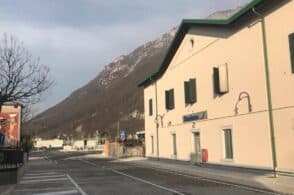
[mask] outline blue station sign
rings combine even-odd
[[[193,113],[188,115],[184,115],[183,118],[183,122],[187,122],[200,120],[207,119],[207,111],[203,111],[201,112]]]

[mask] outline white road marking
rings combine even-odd
[[[97,164],[91,162],[83,159],[78,159],[81,161],[94,166],[97,166]]]
[[[45,158],[43,157],[31,157],[28,159],[33,160],[41,160],[39,159],[43,160]]]
[[[40,172],[36,173],[28,173],[24,175],[26,176],[37,176],[50,175],[59,174],[56,172]]]
[[[67,174],[67,177],[75,187],[81,194],[82,195],[88,195],[82,190],[84,189],[80,188],[80,186],[75,182],[71,176]]]
[[[182,176],[199,180],[211,182],[228,186],[230,186],[234,187],[248,190],[253,191],[259,192],[267,194],[271,194],[276,195],[280,193],[272,192],[255,188],[245,186],[229,183],[224,182],[220,181],[213,180],[201,177],[193,176],[180,173],[171,171],[163,170],[164,169],[150,167],[136,164],[137,163],[128,163],[134,165],[138,167],[142,167],[144,168],[151,169],[159,171]]]
[[[35,186],[32,190],[32,188],[18,189],[13,190],[16,192],[32,192],[30,193],[37,192],[35,193],[42,191],[63,191],[74,190],[76,189],[72,186],[68,187],[51,187],[45,188],[38,186],[40,187]]]
[[[48,156],[44,156],[45,161],[46,160],[49,160]]]
[[[63,174],[61,175],[49,175],[35,176],[24,176],[23,179],[25,180],[30,179],[34,179],[49,178],[53,178],[64,177],[67,175]]]
[[[129,175],[113,169],[109,169],[107,170],[111,170],[111,171],[116,173],[130,178],[141,182],[144,183],[151,185],[160,189],[162,189],[179,195],[186,195],[182,193],[177,191],[170,188],[164,187],[151,182],[140,178]],[[97,164],[90,162],[86,160],[80,159],[80,161],[87,163],[94,166],[97,166]],[[106,167],[105,169],[107,169]]]
[[[54,178],[52,179],[40,179],[36,180],[38,179],[30,180],[25,180],[20,182],[20,184],[24,184],[37,183],[43,182],[58,181],[63,181],[68,179],[66,178]]]
[[[78,193],[78,191],[76,190],[70,190],[66,191],[60,191],[48,192],[42,193],[32,194],[35,195],[64,195]]]
[[[164,190],[180,195],[186,195],[182,193],[177,191],[170,188],[164,187],[151,182],[140,178],[129,175],[113,169],[110,169],[111,171],[124,176],[131,178],[135,180],[137,180],[144,183],[151,185]]]

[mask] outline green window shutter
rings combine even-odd
[[[153,114],[153,110],[152,99],[149,99],[149,115],[152,116]]]
[[[174,101],[174,89],[169,90],[165,91],[166,107],[167,110],[171,110],[174,109],[174,104],[175,106]]]
[[[169,91],[165,91],[165,102],[166,108],[168,111],[169,107]]]
[[[190,79],[189,82],[189,95],[190,93],[189,97],[190,97],[189,103],[195,103],[197,100],[196,84],[196,79]]]
[[[154,138],[155,137],[151,136],[151,152],[153,155],[154,151]]]
[[[189,93],[189,82],[185,81],[184,84],[185,99],[185,103],[187,104],[191,103],[188,101],[190,100]]]
[[[294,33],[293,33],[289,35],[289,42],[290,50],[291,64],[292,73],[294,73]]]
[[[173,155],[177,155],[177,147],[176,134],[172,134],[173,150]]]
[[[233,151],[232,140],[232,136],[231,129],[226,129],[224,130],[225,146],[225,156],[226,154],[225,158],[229,159],[233,159]]]
[[[171,89],[169,92],[169,108],[170,110],[174,109],[174,89]]]
[[[214,93],[216,94],[220,94],[220,89],[219,76],[219,72],[218,68],[214,67],[213,70],[213,83]]]

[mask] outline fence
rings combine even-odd
[[[24,162],[24,152],[21,150],[17,148],[13,149],[4,148],[0,148],[0,169],[15,168],[22,166]]]
[[[125,146],[116,142],[111,142],[113,143],[108,143],[107,150],[106,148],[107,152],[105,151],[103,152],[107,153],[106,155],[113,157],[121,158],[122,157],[141,157],[145,156],[145,150],[144,146]]]

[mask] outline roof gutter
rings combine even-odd
[[[263,49],[264,55],[265,74],[266,80],[267,98],[269,114],[269,120],[270,130],[271,142],[272,156],[272,160],[274,176],[275,178],[277,175],[277,162],[276,147],[275,134],[274,119],[272,107],[272,98],[271,93],[270,76],[269,68],[268,51],[267,42],[266,31],[265,16],[255,10],[255,7],[253,7],[252,10],[253,13],[260,19],[262,28]]]

